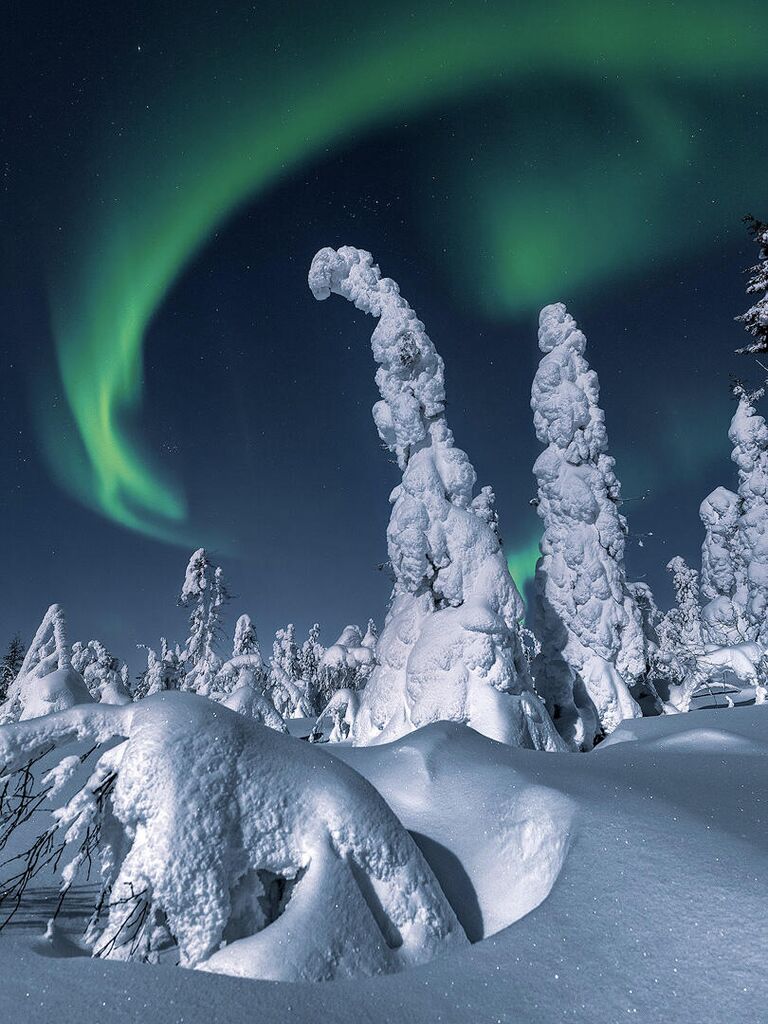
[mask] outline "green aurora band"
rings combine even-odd
[[[164,540],[187,543],[188,513],[182,492],[150,458],[136,429],[142,389],[144,339],[150,321],[174,282],[224,219],[286,175],[359,132],[490,96],[511,112],[493,142],[478,193],[457,214],[496,269],[476,282],[475,299],[487,310],[506,316],[559,296],[565,275],[570,287],[587,287],[711,237],[721,222],[704,209],[697,230],[686,238],[648,226],[647,208],[659,219],[687,181],[703,149],[690,139],[702,107],[667,103],[666,92],[679,93],[682,83],[715,97],[767,81],[768,9],[758,3],[685,2],[652,6],[594,2],[421,5],[415,15],[395,3],[377,11],[376,24],[355,24],[360,8],[311,11],[297,39],[295,27],[273,25],[245,32],[233,25],[228,40],[208,39],[209,25],[166,25],[181,73],[169,74],[151,54],[139,82],[115,82],[111,92],[119,109],[94,122],[86,174],[65,220],[63,249],[51,263],[51,311],[60,380],[73,430],[65,430],[44,395],[37,403],[44,450],[59,481],[85,503],[119,524]],[[623,111],[625,136],[642,136],[643,144],[623,161],[606,135],[579,136],[582,127],[564,99],[551,95],[543,119],[536,110],[521,118],[515,99],[553,80],[585,90]],[[546,175],[530,156],[556,150],[551,132],[561,130],[579,154],[560,152]],[[637,242],[628,266],[621,267],[628,236]],[[460,193],[466,195],[476,167],[467,170]],[[765,161],[754,161],[753,180],[764,173]],[[725,172],[725,155],[717,158],[717,175]],[[542,227],[539,210],[555,211]]]

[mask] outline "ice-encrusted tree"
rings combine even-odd
[[[82,677],[72,666],[64,613],[59,604],[53,604],[48,609],[24,658],[18,674],[9,688],[6,700],[0,709],[0,724],[39,717],[83,703],[90,703],[92,699]]]
[[[759,262],[748,270],[750,276],[747,288],[747,293],[761,296],[750,309],[736,318],[753,337],[755,341],[736,351],[740,354],[768,353],[768,224],[750,215],[745,218],[750,233],[759,246]]]
[[[372,411],[380,439],[396,456],[403,479],[391,494],[392,511],[387,534],[389,557],[395,579],[391,603],[377,647],[377,664],[361,695],[350,736],[356,745],[388,741],[435,720],[448,719],[469,723],[474,729],[507,743],[535,745],[540,707],[545,725],[548,717],[533,692],[518,633],[523,605],[508,570],[496,528],[489,520],[489,492],[474,496],[476,474],[465,452],[456,446],[446,418],[443,362],[420,321],[391,279],[383,278],[370,253],[347,246],[336,251],[327,247],[315,255],[309,274],[309,287],[318,300],[336,293],[379,320],[371,340],[381,398]],[[560,742],[551,725],[546,743]]]
[[[562,735],[572,747],[590,748],[597,735],[611,732],[623,719],[641,716],[630,689],[646,672],[645,646],[641,616],[625,575],[624,558],[626,523],[619,511],[620,487],[609,451],[604,416],[599,404],[599,380],[585,358],[586,338],[562,303],[546,306],[540,314],[538,339],[543,356],[533,382],[531,402],[537,439],[546,446],[533,467],[538,485],[537,511],[545,526],[535,578],[536,629],[542,648],[534,666],[536,685]]]
[[[746,580],[739,531],[741,501],[738,495],[724,487],[717,487],[700,504],[700,517],[706,531],[702,547],[700,587],[702,630],[703,638],[709,643],[723,646],[742,642],[746,637],[746,625],[744,619],[746,600]]]
[[[738,467],[740,510],[738,525],[738,539],[744,574],[745,607],[744,612],[746,639],[768,644],[768,428],[763,417],[756,412],[755,404],[764,394],[763,389],[750,393],[738,383],[733,389],[738,405],[730,426],[729,436],[733,445],[732,458]]]

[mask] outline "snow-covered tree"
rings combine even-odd
[[[652,673],[668,700],[677,710],[685,711],[689,710],[691,697],[706,681],[706,673],[700,669],[699,659],[704,653],[699,595],[699,573],[689,566],[682,557],[676,556],[667,564],[667,570],[671,572],[676,604],[662,616],[656,627],[658,645],[654,653]]]
[[[546,447],[533,465],[538,484],[538,513],[545,527],[535,579],[536,632],[543,648],[535,664],[536,685],[562,735],[572,747],[589,748],[600,732],[609,733],[625,718],[639,717],[641,711],[630,691],[647,668],[641,616],[627,582],[624,565],[626,523],[619,511],[620,487],[609,451],[603,412],[599,405],[599,380],[585,358],[586,339],[562,303],[544,307],[539,320],[539,346],[543,355],[533,383],[531,401],[537,438]]]
[[[509,573],[494,522],[489,522],[490,494],[487,490],[474,497],[476,474],[465,452],[456,446],[446,418],[443,362],[420,321],[391,279],[383,278],[370,253],[350,247],[318,251],[309,272],[309,285],[317,300],[336,292],[379,320],[371,340],[381,398],[372,412],[381,441],[396,455],[403,479],[391,494],[392,510],[387,536],[389,557],[395,579],[391,604],[377,648],[377,664],[363,692],[351,733],[354,744],[389,741],[434,720],[449,719],[465,722],[484,734],[515,745],[535,745],[525,693],[532,684],[518,634],[523,605]]]
[[[47,611],[26,654],[16,677],[9,688],[6,700],[0,709],[0,724],[35,718],[82,703],[90,703],[92,699],[82,676],[72,667],[64,613],[60,605],[52,604]]]
[[[703,500],[700,507],[700,517],[705,529],[705,536],[702,546],[700,593],[702,605],[701,613],[703,638],[709,643],[722,646],[738,643],[746,639],[746,624],[744,618],[746,602],[746,577],[739,528],[741,512],[741,502],[737,494],[723,487],[718,487]]]
[[[134,692],[134,699],[138,700],[168,690],[179,689],[179,659],[175,652],[171,650],[165,638],[161,638],[161,652],[160,656],[153,648],[142,644],[147,654],[147,665]]]
[[[308,634],[299,651],[300,673],[305,686],[305,690],[312,705],[314,714],[318,714],[322,711],[324,702],[322,692],[322,683],[320,673],[320,665],[326,649],[320,642],[320,624],[314,623],[309,630]]]
[[[233,656],[249,655],[259,652],[259,645],[256,630],[250,618],[247,614],[243,614],[237,619],[233,641]]]
[[[185,673],[182,688],[196,692],[204,696],[211,696],[215,689],[216,676],[222,664],[214,649],[221,632],[221,612],[229,597],[220,566],[214,568],[204,549],[200,548],[193,553],[188,564],[179,602],[184,607],[190,608],[190,631],[182,657]]]
[[[738,350],[738,354],[768,353],[768,224],[750,215],[745,218],[750,233],[759,246],[759,262],[749,269],[748,294],[761,296],[750,309],[736,318],[755,339],[750,344]]]
[[[73,644],[72,653],[72,667],[82,675],[93,699],[100,702],[120,704],[130,702],[132,698],[129,689],[125,686],[124,673],[117,658],[110,653],[103,643],[97,640],[91,640],[85,645],[78,641]]]
[[[24,660],[25,648],[20,634],[16,633],[12,638],[0,665],[0,701],[5,700],[9,688],[17,676]]]
[[[237,707],[229,702],[229,697],[237,691],[246,689],[266,699],[265,695],[267,676],[261,653],[255,628],[249,616],[244,613],[237,621],[234,634],[232,657],[223,664],[217,674],[214,688],[210,695],[213,699],[222,700],[234,709],[242,710],[246,703],[250,709],[255,708],[253,695],[244,692],[236,699]],[[259,704],[260,714],[265,710]]]
[[[728,433],[733,445],[732,458],[738,467],[740,510],[738,525],[738,536],[741,558],[736,564],[738,572],[743,564],[745,600],[744,616],[746,633],[745,640],[756,640],[768,646],[768,428],[763,417],[756,412],[755,404],[763,395],[763,389],[749,394],[742,385],[736,385],[733,391],[739,402]]]

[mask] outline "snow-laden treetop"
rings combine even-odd
[[[445,397],[443,361],[426,332],[424,325],[400,293],[398,284],[390,278],[383,278],[370,253],[348,246],[337,250],[325,248],[316,254],[309,273],[309,284],[315,298],[324,299],[334,292],[353,302],[354,306],[380,319],[371,339],[374,358],[379,365],[375,379],[383,399],[374,406],[373,415],[381,439],[391,451],[396,451],[400,468],[404,470],[413,448],[424,441],[429,431],[437,427],[443,435],[447,428],[444,417]],[[468,503],[474,483],[474,473],[464,452],[457,452],[464,472],[450,474],[457,493],[468,494]]]

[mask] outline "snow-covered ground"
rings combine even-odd
[[[152,966],[71,956],[77,950],[58,935],[52,942],[41,937],[54,902],[50,877],[27,895],[20,916],[0,936],[0,1022],[170,1022],[335,1021],[550,1022],[554,1021],[755,1022],[765,1020],[768,995],[764,957],[768,935],[768,847],[765,821],[768,786],[768,713],[761,707],[738,708],[627,721],[589,755],[544,753],[504,746],[455,723],[435,723],[390,744],[367,748],[327,745],[322,750],[346,762],[373,784],[418,843],[473,944],[449,950],[429,963],[393,974],[316,984],[252,981],[178,968],[168,963]],[[60,926],[76,936],[87,893],[75,892]],[[304,742],[277,736],[281,744]]]

